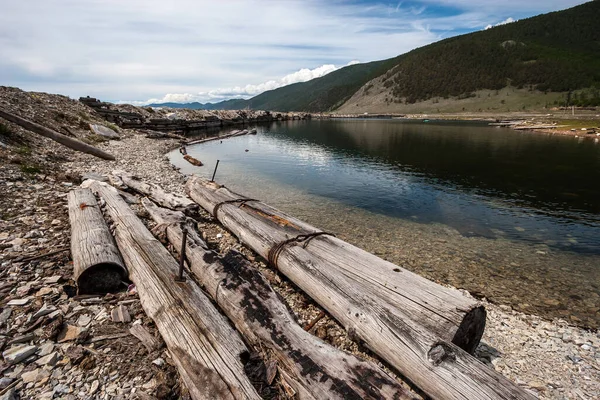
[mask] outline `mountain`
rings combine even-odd
[[[595,0],[570,9],[542,15],[481,31],[446,39],[390,59],[348,66],[307,82],[293,84],[263,93],[248,100],[231,100],[210,105],[211,109],[241,109],[245,108],[284,111],[303,111],[318,112],[336,110],[358,112],[366,109],[383,111],[426,101],[433,103],[437,101],[472,99],[470,103],[477,104],[477,96],[498,96],[501,91],[511,88],[513,94],[550,94],[547,98],[537,97],[537,102],[556,102],[558,97],[551,94],[575,91],[571,99],[583,105],[600,104],[600,37],[598,33],[598,22],[600,18],[600,0]],[[501,100],[495,99],[496,103],[503,104]]]
[[[246,107],[244,99],[233,99],[214,103],[201,103],[197,102],[187,103],[176,103],[172,102],[160,103],[152,103],[147,106],[154,107],[166,107],[178,109],[202,109],[206,110],[227,109],[243,109]]]
[[[217,103],[191,103],[185,104],[169,103],[152,104],[149,106],[156,106],[179,108],[201,108],[211,110],[215,109],[232,110],[248,108],[256,110],[295,111],[307,111],[316,112],[330,110],[340,106],[343,102],[349,98],[364,84],[374,78],[384,73],[396,64],[396,58],[387,60],[351,65],[332,72],[322,77],[305,82],[293,84],[265,92],[248,100],[238,99],[229,100]]]
[[[477,104],[482,94],[491,98],[502,89],[511,88],[514,95],[521,97],[528,92],[544,93],[578,91],[574,96],[584,96],[588,105],[600,105],[600,43],[596,22],[600,19],[600,1],[593,1],[567,10],[550,13],[485,30],[444,40],[412,51],[398,58],[398,63],[383,75],[367,83],[342,107],[341,111],[382,109],[392,104],[409,105],[433,99],[432,103],[450,98],[457,100],[480,97],[471,101]],[[543,96],[538,98],[538,103],[544,100]]]

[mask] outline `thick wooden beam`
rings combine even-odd
[[[302,329],[295,321],[285,305],[266,280],[242,255],[232,250],[222,258],[208,248],[195,230],[193,224],[188,224],[187,229],[186,256],[192,271],[211,297],[235,325],[246,341],[258,347],[269,349],[275,355],[279,366],[289,378],[288,383],[296,388],[296,392],[307,392],[316,399],[410,399],[401,385],[372,363],[363,361],[328,344]],[[152,218],[161,226],[166,227],[168,241],[177,249],[182,248],[184,215],[157,206],[148,199],[143,199],[142,203]]]
[[[75,189],[68,193],[68,206],[71,229],[71,252],[73,260],[74,277],[77,282],[78,294],[103,293],[114,292],[122,285],[122,281],[127,278],[127,272],[119,251],[99,208],[94,195],[89,189]]]
[[[190,145],[203,143],[216,140],[222,140],[227,138],[245,135],[248,133],[248,130],[234,130],[229,133],[224,135],[219,136],[215,136],[207,138],[201,139],[191,140],[184,144],[189,145]]]
[[[199,205],[185,196],[177,194],[165,192],[162,188],[154,184],[144,182],[138,178],[128,174],[124,171],[120,170],[112,171],[112,175],[126,186],[131,189],[145,196],[149,197],[158,204],[166,208],[177,211],[181,211],[188,215],[196,215],[199,209]]]
[[[229,324],[226,318],[222,316],[202,291],[191,279],[181,282],[175,281],[178,271],[178,264],[168,251],[148,230],[116,192],[114,188],[96,181],[87,182],[88,186],[106,203],[106,212],[115,225],[115,238],[129,271],[131,278],[136,285],[142,306],[149,317],[153,319],[168,348],[193,399],[261,399],[245,374],[242,359],[249,351],[237,333]]]
[[[294,240],[297,236],[318,232],[316,228],[257,201],[249,201],[223,187],[193,176],[188,182],[187,187],[190,197],[211,213],[244,243],[261,255],[324,308],[350,332],[362,340],[366,345],[434,399],[516,399],[533,397],[515,384],[474,358],[459,346],[470,349],[480,341],[486,311],[456,291],[436,284],[333,237],[325,235]]]
[[[103,159],[110,160],[115,160],[115,157],[97,148],[49,129],[43,126],[8,112],[6,110],[0,109],[0,117],[6,120],[14,123],[30,131],[51,139],[65,146],[78,151],[90,154]]]

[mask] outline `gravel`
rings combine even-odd
[[[11,134],[1,139],[7,146],[0,146],[0,215],[0,347],[5,355],[0,366],[0,392],[4,397],[16,394],[23,398],[146,398],[150,395],[165,399],[185,395],[179,383],[179,377],[165,348],[150,351],[134,336],[126,335],[133,324],[141,324],[157,338],[156,328],[144,313],[134,288],[112,295],[92,299],[76,296],[68,250],[70,237],[65,197],[70,188],[79,184],[83,173],[109,174],[119,168],[167,190],[182,194],[185,177],[169,164],[165,154],[179,145],[174,139],[159,140],[149,139],[132,131],[121,130],[121,140],[98,142],[97,146],[115,155],[118,161],[110,162],[68,150],[47,139],[36,137],[7,122]],[[487,328],[475,355],[483,362],[543,399],[592,399],[600,396],[600,335],[597,330],[586,330],[560,318],[548,319],[519,311],[500,301],[492,303],[482,299],[488,311]],[[321,308],[277,272],[270,269],[207,214],[203,214],[199,226],[209,246],[222,251],[233,248],[239,250],[263,273],[286,302],[301,325],[307,324],[320,314]],[[0,102],[36,108],[41,123],[46,118],[56,122],[55,115],[62,112],[102,124],[87,108],[64,97],[0,90]],[[350,339],[346,331],[326,314],[310,331],[335,346],[376,362],[396,376],[369,351]],[[116,308],[120,316],[128,314],[130,321],[114,322],[111,317]],[[9,340],[33,334],[25,343],[7,345]],[[62,248],[66,250],[46,257],[40,255]],[[22,167],[33,164],[37,167],[32,170]]]

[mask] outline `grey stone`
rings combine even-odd
[[[50,305],[50,306],[45,303],[44,304],[33,316],[33,319],[36,319],[40,317],[51,313],[57,310],[55,306]]]
[[[107,127],[101,125],[95,124],[90,124],[90,129],[94,134],[110,138],[118,139],[120,136],[118,133],[111,129]]]
[[[31,299],[29,298],[25,298],[21,299],[14,299],[8,302],[7,306],[24,306],[28,304]]]
[[[11,364],[16,364],[24,360],[35,353],[39,348],[36,346],[22,345],[18,346],[12,347],[2,353],[3,356],[6,361]]]
[[[0,400],[17,400],[16,396],[16,392],[15,388],[10,388],[6,393],[1,396],[0,395]]]
[[[38,354],[41,357],[45,356],[51,353],[54,349],[54,343],[50,342],[46,342],[40,346],[40,350]]]
[[[9,386],[14,380],[14,379],[6,377],[2,377],[1,379],[0,377],[0,390],[2,390]]]
[[[54,366],[58,360],[59,356],[58,352],[55,351],[37,360],[36,359],[36,364],[40,366],[46,366],[44,365]]]

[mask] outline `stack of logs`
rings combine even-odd
[[[136,285],[143,308],[156,324],[192,398],[259,399],[260,395],[245,372],[244,366],[255,348],[269,354],[267,377],[272,382],[278,375],[280,384],[291,397],[314,399],[411,399],[400,383],[372,362],[363,360],[330,345],[300,327],[268,282],[240,253],[231,250],[225,255],[210,250],[197,231],[198,206],[203,208],[248,246],[312,298],[355,337],[430,397],[436,399],[526,399],[534,397],[470,355],[478,345],[485,326],[485,309],[456,290],[443,287],[368,253],[256,200],[248,199],[212,182],[192,176],[186,186],[189,197],[167,193],[157,186],[143,182],[121,171],[115,171],[110,181],[144,196],[141,203],[162,233],[175,249],[181,249],[188,268],[181,274],[179,263],[127,205],[115,188],[104,182],[88,180],[69,194],[69,209],[72,231],[72,254],[80,292],[111,290],[97,281],[105,279],[109,282],[131,279]],[[114,239],[103,217],[108,219],[114,230]]]

